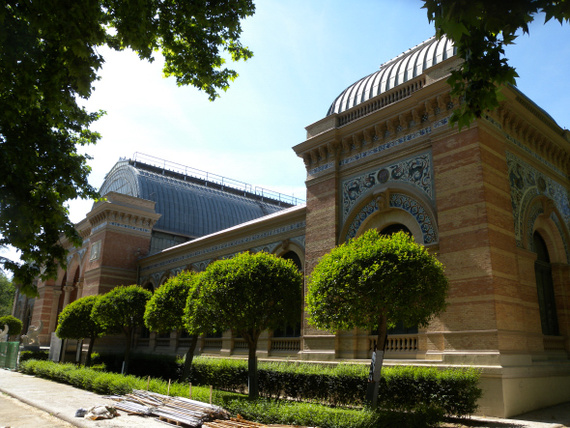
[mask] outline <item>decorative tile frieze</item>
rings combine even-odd
[[[426,152],[391,164],[383,165],[358,176],[344,180],[341,185],[342,199],[342,222],[344,223],[350,212],[362,197],[375,187],[381,186],[390,183],[402,183],[409,184],[423,193],[432,201],[434,201],[433,166],[431,152]]]
[[[418,130],[414,132],[392,140],[356,154],[340,160],[338,164],[340,167],[345,166],[369,157],[377,154],[389,149],[400,145],[406,142],[420,138],[430,134],[435,130],[449,124],[449,116],[432,123],[431,125]],[[328,163],[312,169],[308,170],[307,175],[310,177],[318,174],[335,166],[333,162]],[[376,134],[370,139],[375,142],[380,138]],[[355,148],[352,144],[351,147]]]
[[[305,222],[301,221],[292,224],[269,230],[258,233],[242,238],[235,240],[224,242],[220,244],[189,252],[158,263],[143,267],[141,271],[147,271],[171,264],[183,262],[187,260],[211,253],[230,249],[244,244],[253,243],[258,240],[273,236],[279,235],[285,233],[305,227]]]
[[[409,195],[398,193],[390,194],[389,207],[404,210],[413,216],[419,225],[422,232],[422,236],[424,245],[436,243],[438,238],[434,225],[434,222],[420,202]],[[356,216],[352,222],[344,240],[348,240],[355,237],[358,230],[363,222],[370,216],[382,209],[378,202],[378,199],[374,199],[364,207]]]
[[[528,229],[532,229],[532,224],[523,225],[525,211],[527,210],[530,203],[537,196],[542,195],[552,200],[555,206],[562,217],[565,224],[566,228],[570,228],[570,207],[568,190],[561,184],[548,177],[526,163],[510,152],[506,152],[509,179],[515,231],[516,246],[523,247],[523,240],[524,226]]]
[[[561,170],[538,154],[529,147],[505,131],[503,126],[489,115],[485,115],[484,118],[490,123],[498,129],[502,131],[503,136],[508,140],[524,151],[545,166],[559,174],[568,178],[567,174]]]
[[[331,162],[327,163],[318,167],[308,170],[308,177],[313,176],[321,172],[329,169],[334,167],[334,162]]]

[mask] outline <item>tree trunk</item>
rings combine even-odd
[[[259,396],[258,378],[257,367],[257,360],[256,351],[259,334],[254,337],[245,338],[247,339],[249,352],[248,355],[248,395],[250,399],[257,399]]]
[[[95,339],[97,337],[91,337],[89,342],[87,354],[86,359],[85,366],[89,367],[91,364],[91,355],[93,350]]]
[[[192,335],[190,345],[188,350],[185,356],[185,360],[183,368],[182,380],[186,380],[189,376],[195,350],[198,340],[198,335]]]
[[[373,351],[370,373],[367,389],[366,400],[367,404],[373,409],[377,409],[378,399],[378,390],[384,356],[384,352],[387,340],[387,319],[385,315],[381,315],[379,321],[379,332],[377,340],[377,346]]]
[[[128,329],[128,332],[124,332],[126,333],[126,345],[124,357],[124,369],[122,374],[128,374],[129,372],[130,353],[131,349],[132,339],[133,341],[134,328],[132,329]]]

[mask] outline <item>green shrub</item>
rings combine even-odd
[[[48,360],[49,356],[49,351],[32,351],[26,350],[20,352],[19,359],[20,363],[31,359],[44,361]]]
[[[8,333],[10,338],[14,339],[22,332],[23,324],[21,320],[11,315],[7,315],[0,317],[0,330],[3,330],[5,325],[9,326],[8,327]]]
[[[436,425],[442,419],[442,413],[436,409],[424,406],[413,412],[373,411],[366,409],[353,409],[333,408],[313,403],[304,403],[261,399],[252,402],[243,395],[221,391],[214,391],[212,402],[225,408],[235,415],[239,414],[247,419],[267,424],[287,424],[307,426],[318,426],[322,428],[374,428],[398,426],[428,427]],[[60,364],[47,361],[27,360],[19,367],[22,372],[67,383],[80,388],[88,389],[101,394],[126,394],[135,389],[149,390],[163,394],[168,392],[168,383],[159,379],[143,379],[130,375],[125,376],[114,373],[107,373],[70,364]],[[209,402],[210,388],[200,387],[192,387],[192,398],[204,402]],[[171,383],[170,395],[188,396],[188,384]],[[229,363],[226,367],[239,366],[239,363]]]
[[[477,408],[477,401],[482,393],[478,386],[479,372],[473,369],[441,370],[430,367],[395,366],[383,368],[378,400],[380,408],[402,412],[442,413],[449,415],[463,416],[473,413]],[[345,364],[332,365],[292,362],[264,362],[259,364],[259,383],[261,394],[266,398],[274,398],[285,397],[290,400],[316,402],[339,406],[363,406],[366,392],[368,372],[367,365]],[[193,362],[190,379],[193,383],[201,385],[212,385],[216,388],[231,391],[245,391],[247,383],[247,364],[245,360],[196,357]]]
[[[153,354],[135,353],[130,356],[129,373],[135,376],[144,377],[150,376],[166,380],[171,379],[179,379],[182,371],[182,364],[174,356],[157,354]],[[108,371],[116,373],[121,373],[124,355],[120,354],[108,353],[110,354],[97,354],[94,358],[92,355],[92,364],[104,364]]]

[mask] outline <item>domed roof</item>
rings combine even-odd
[[[440,39],[433,37],[396,57],[382,65],[379,70],[359,80],[347,88],[337,97],[328,110],[327,115],[343,112],[419,76],[427,69],[455,55],[456,50],[451,41],[444,37]]]
[[[122,160],[117,163],[107,175],[100,191],[101,196],[112,191],[156,202],[155,210],[162,215],[153,229],[191,238],[207,235],[278,211],[292,206],[292,204],[270,199],[245,190],[163,169],[133,160]]]

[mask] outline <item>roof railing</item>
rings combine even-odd
[[[305,200],[293,196],[287,195],[258,186],[253,187],[251,184],[212,173],[149,155],[139,152],[135,152],[131,160],[136,168],[137,162],[146,165],[152,166],[162,171],[163,176],[167,173],[181,176],[183,181],[188,177],[204,181],[204,185],[211,183],[216,184],[222,188],[229,188],[258,196],[262,200],[266,199],[281,202],[290,205],[296,205],[303,204]]]

